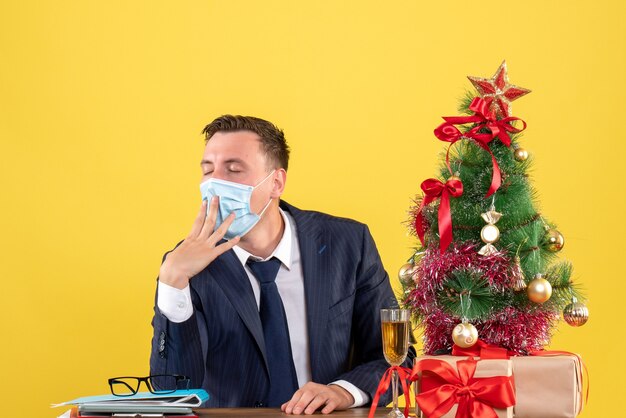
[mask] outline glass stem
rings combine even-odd
[[[399,380],[398,374],[396,370],[394,370],[392,376],[392,386],[393,406],[393,410],[397,410],[398,408],[398,378]]]

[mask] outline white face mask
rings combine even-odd
[[[270,199],[263,209],[260,214],[253,213],[250,207],[250,203],[252,192],[274,174],[275,170],[272,170],[268,175],[255,186],[246,185],[230,181],[215,179],[211,178],[200,184],[200,191],[203,199],[210,201],[213,196],[219,196],[219,206],[215,228],[219,227],[230,213],[235,213],[235,219],[229,227],[224,237],[228,240],[238,236],[242,237],[254,227],[260,220],[262,216],[271,203],[272,199]]]

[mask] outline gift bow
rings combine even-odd
[[[454,404],[458,404],[456,418],[498,418],[494,408],[505,408],[515,405],[515,392],[511,376],[499,376],[480,378],[474,378],[477,362],[472,358],[456,362],[458,373],[451,365],[444,361],[435,359],[424,359],[416,363],[410,376],[410,380],[418,380],[420,375],[425,373],[432,382],[432,386],[416,396],[416,402],[428,418],[439,418],[449,411]]]
[[[474,139],[478,145],[489,153],[492,159],[492,181],[486,196],[487,197],[491,196],[501,185],[501,174],[498,163],[488,145],[493,139],[498,138],[505,146],[510,147],[512,141],[507,133],[518,133],[522,131],[526,128],[526,122],[516,117],[508,117],[498,120],[494,112],[490,111],[488,102],[481,98],[475,97],[468,108],[475,113],[470,116],[464,116],[442,117],[446,121],[436,128],[434,132],[435,136],[441,140],[446,142],[450,142],[446,156],[446,163],[451,173],[452,171],[449,162],[449,154],[451,146],[460,139],[465,138]],[[474,123],[477,125],[463,134],[455,125],[467,124],[467,123]],[[509,122],[520,120],[524,126],[520,129],[513,126]],[[483,128],[487,128],[490,133],[480,132]]]
[[[516,353],[495,345],[489,344],[482,340],[479,339],[473,346],[467,348],[463,348],[455,344],[453,346],[451,355],[455,356],[474,357],[478,357],[482,359],[506,359],[516,355]]]
[[[380,396],[386,393],[391,383],[392,376],[394,371],[398,373],[399,380],[401,383],[405,401],[404,416],[408,418],[410,409],[409,384],[408,386],[407,381],[411,372],[411,369],[400,366],[392,366],[386,370],[381,379],[370,408],[368,418],[374,418],[375,413],[379,400]]]
[[[431,178],[422,182],[421,187],[425,195],[417,212],[414,224],[417,233],[423,246],[425,245],[424,238],[423,217],[422,212],[422,208],[441,196],[441,200],[438,212],[438,224],[440,239],[440,251],[443,253],[452,241],[452,222],[450,208],[450,196],[455,197],[461,196],[463,192],[463,185],[460,179],[452,177],[444,183],[437,179]]]

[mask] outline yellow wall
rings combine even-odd
[[[285,198],[295,205],[355,218],[369,224],[391,277],[408,256],[413,242],[402,223],[422,180],[435,174],[441,144],[431,133],[442,115],[456,114],[457,100],[470,86],[465,75],[490,76],[506,57],[512,82],[533,89],[533,93],[514,103],[515,114],[529,122],[523,144],[535,155],[534,182],[540,194],[542,213],[556,222],[568,241],[562,255],[575,263],[575,278],[586,287],[592,318],[584,328],[559,327],[551,348],[580,352],[592,374],[591,398],[584,417],[611,417],[626,368],[621,355],[626,287],[623,275],[624,200],[624,133],[626,8],[623,1],[375,1],[4,1],[0,7],[0,279],[0,344],[2,416],[12,416],[27,407],[33,417],[55,416],[63,411],[48,409],[50,403],[107,391],[106,377],[124,374],[147,375],[151,332],[150,321],[155,280],[162,254],[186,234],[199,205],[199,160],[203,145],[200,129],[213,118],[225,112],[256,115],[273,121],[283,127],[294,151]]]

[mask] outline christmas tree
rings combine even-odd
[[[557,261],[558,253],[564,246],[564,238],[539,210],[534,191],[528,174],[532,159],[521,145],[521,134],[527,123],[512,115],[511,102],[531,92],[508,82],[506,62],[503,62],[492,78],[468,77],[479,94],[469,94],[463,99],[459,109],[463,116],[443,117],[445,122],[435,129],[435,137],[450,144],[442,161],[439,178],[426,179],[421,186],[423,194],[418,197],[410,211],[409,230],[419,238],[421,244],[399,274],[403,289],[403,304],[412,310],[416,321],[423,326],[424,351],[428,354],[449,354],[453,344],[470,348],[479,338],[485,342],[502,347],[519,354],[528,354],[547,345],[561,314],[570,325],[577,326],[586,323],[589,314],[579,290],[572,280],[572,266],[568,261]]]

